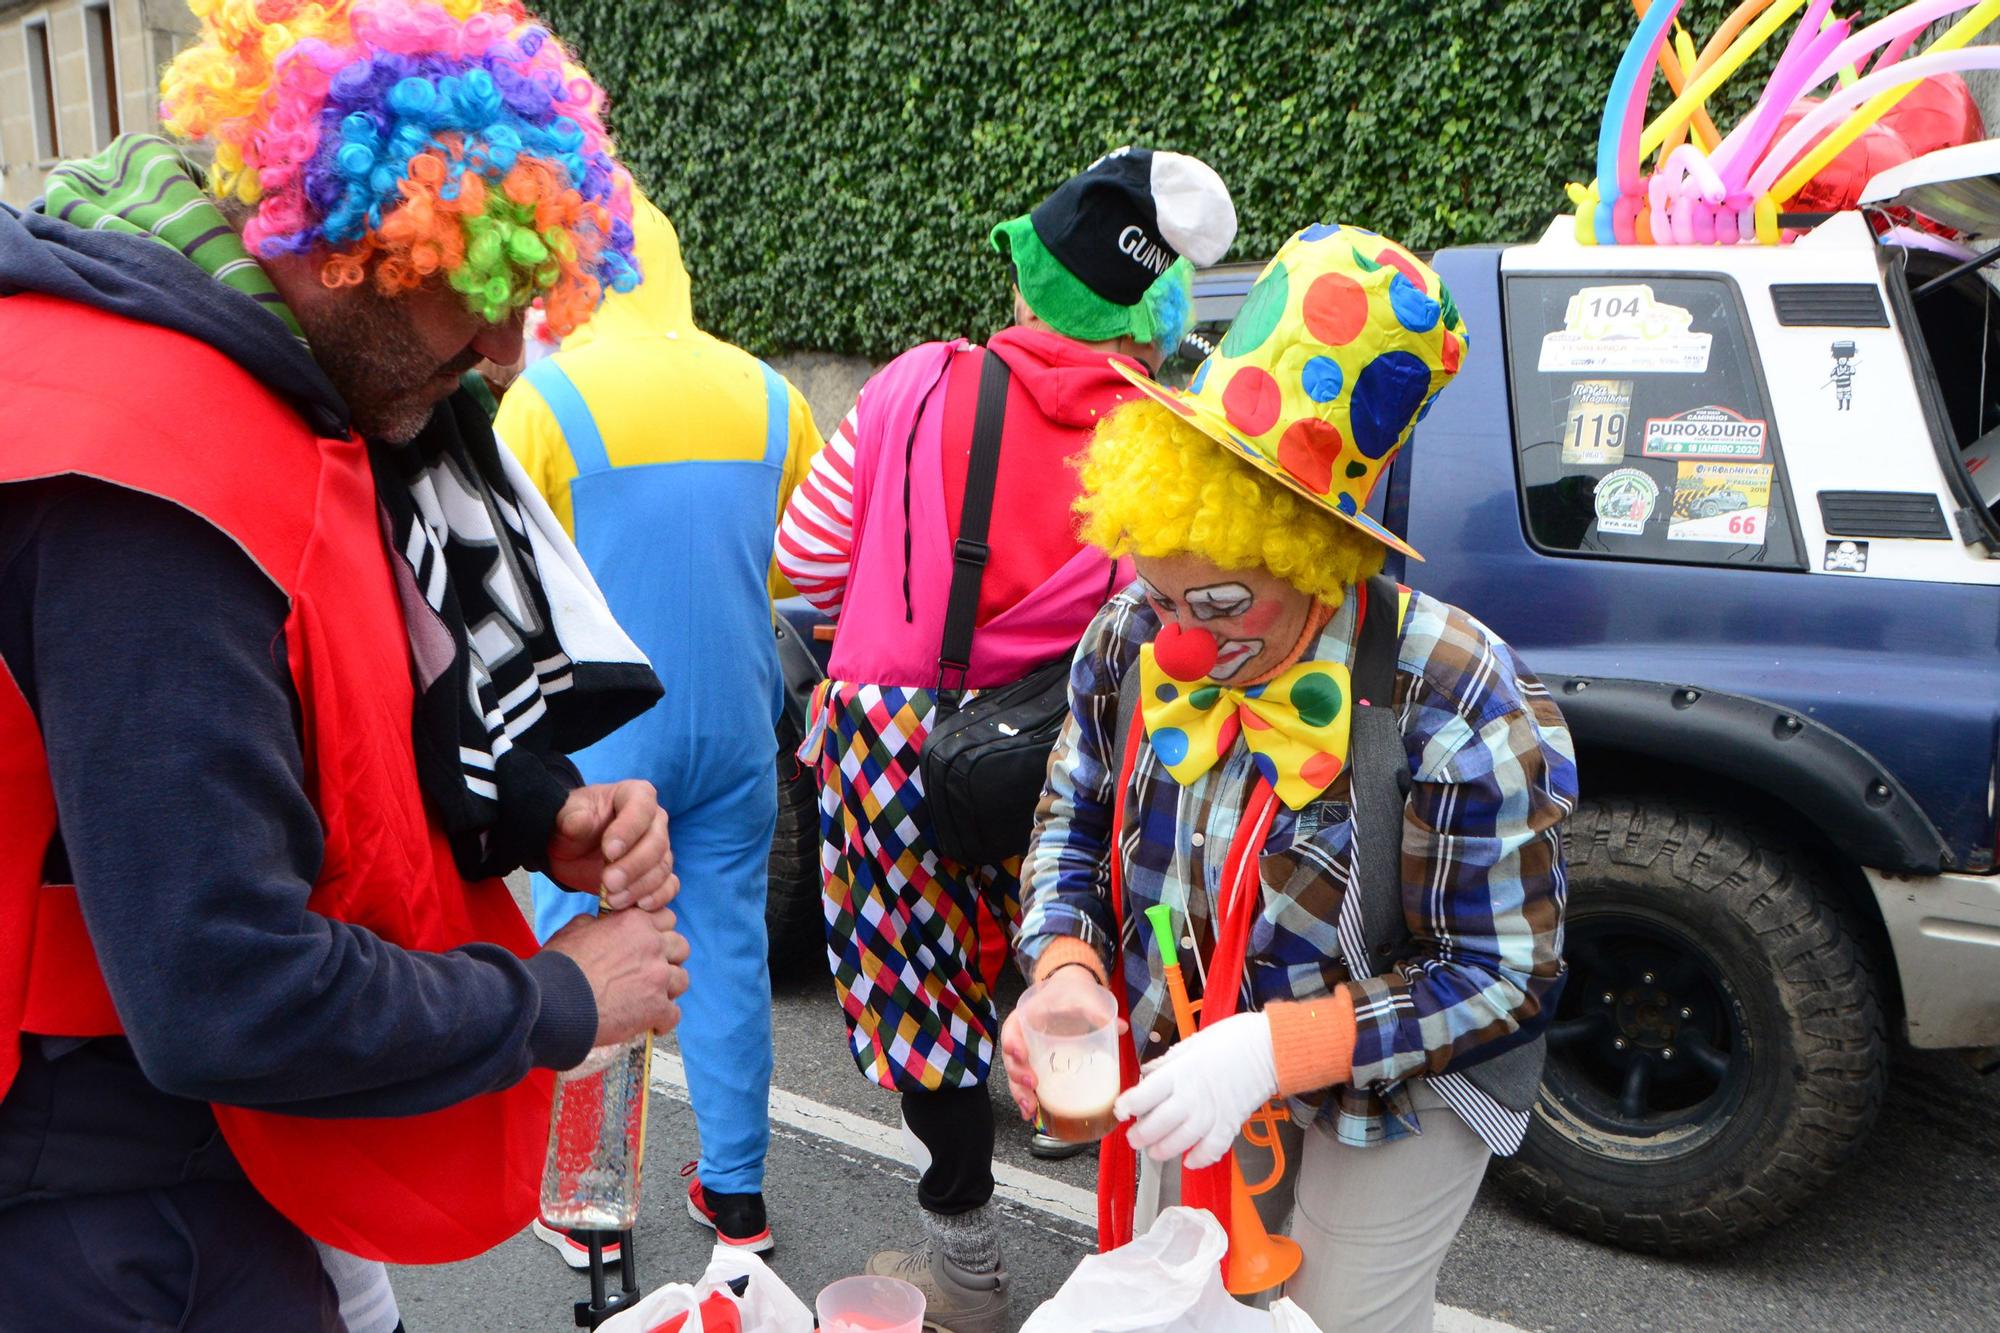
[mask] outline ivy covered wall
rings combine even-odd
[[[1233,190],[1242,226],[1232,259],[1263,259],[1293,229],[1323,217],[1364,224],[1419,248],[1532,238],[1565,203],[1561,186],[1590,172],[1603,96],[1635,20],[1627,0],[1197,0],[1035,0],[851,3],[829,0],[530,0],[612,94],[612,128],[639,180],[679,227],[694,276],[696,313],[705,326],[756,351],[815,350],[882,358],[927,337],[983,334],[1007,318],[1007,268],[984,242],[992,223],[1032,207],[1051,187],[1104,151],[1130,141],[1191,152],[1213,164]],[[1706,35],[1729,6],[1698,0],[1683,11],[1697,35]]]

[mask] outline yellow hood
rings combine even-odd
[[[592,318],[563,341],[564,350],[580,348],[605,336],[624,338],[694,332],[691,304],[690,279],[683,262],[677,234],[671,222],[635,187],[633,191],[634,252],[643,278],[638,286],[626,293],[610,292]]]

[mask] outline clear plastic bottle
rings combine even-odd
[[[541,1195],[541,1217],[547,1224],[569,1230],[623,1231],[633,1227],[639,1208],[652,1034],[642,1034],[621,1045],[594,1048],[580,1065],[558,1076]]]

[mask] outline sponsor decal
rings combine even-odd
[[[1648,473],[1636,468],[1621,468],[1606,475],[1597,482],[1594,497],[1599,534],[1640,535],[1652,515],[1660,492],[1660,486]]]
[[[1828,572],[1865,573],[1867,569],[1869,542],[1849,539],[1828,539],[1825,545],[1823,569]]]
[[[1537,369],[1546,373],[1581,372],[1701,374],[1707,371],[1712,335],[1691,330],[1692,317],[1686,309],[1657,301],[1647,283],[1584,287],[1571,297],[1566,307],[1564,328],[1544,335]]]
[[[1670,417],[1647,419],[1641,448],[1645,457],[1714,459],[1755,461],[1764,458],[1768,430],[1766,421],[1746,418],[1727,407],[1713,405],[1694,408]]]
[[[1575,381],[1571,385],[1560,460],[1563,465],[1599,466],[1623,463],[1625,455],[1625,438],[1631,404],[1632,384],[1631,380],[1587,379]]]
[[[1759,546],[1765,545],[1773,465],[1766,463],[1678,462],[1677,477],[1670,508],[1668,539]]]

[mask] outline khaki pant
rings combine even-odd
[[[1427,1333],[1433,1326],[1436,1279],[1449,1246],[1470,1209],[1490,1156],[1489,1148],[1421,1079],[1409,1085],[1423,1134],[1363,1148],[1344,1145],[1319,1129],[1286,1136],[1290,1189],[1281,1188],[1256,1199],[1268,1226],[1280,1222],[1285,1194],[1291,1196],[1290,1223],[1284,1229],[1304,1250],[1304,1263],[1282,1291],[1327,1333]],[[1143,1155],[1136,1235],[1152,1224],[1147,1195],[1153,1172],[1160,1174],[1159,1207],[1178,1202],[1178,1170],[1163,1170]],[[1239,1158],[1252,1177],[1265,1175],[1269,1156],[1238,1141]]]

